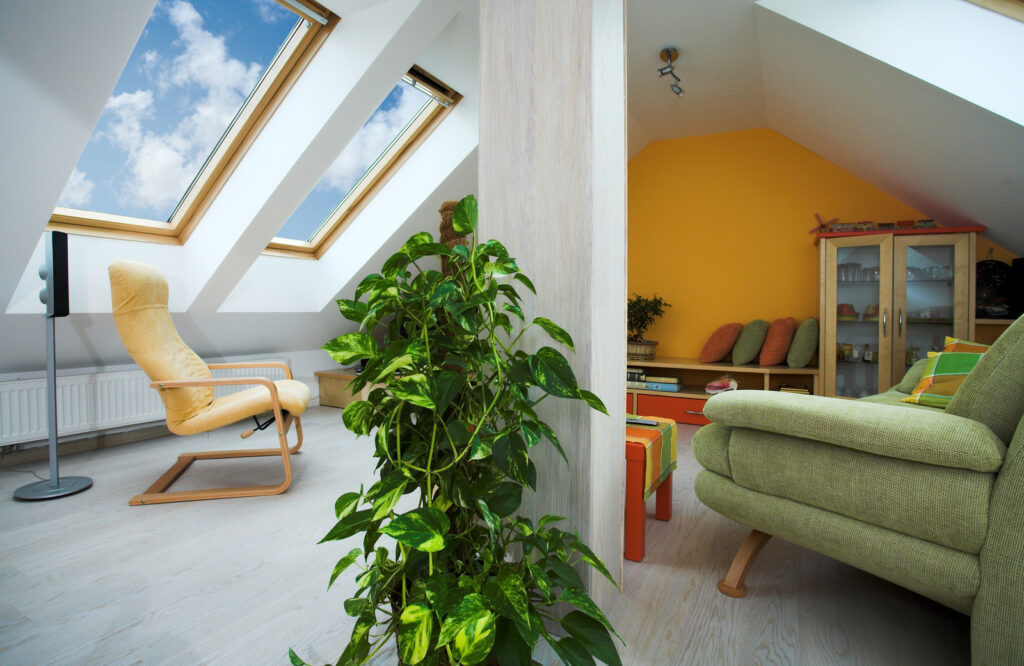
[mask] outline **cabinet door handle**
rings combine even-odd
[[[887,327],[888,309],[886,308],[883,312],[882,318],[883,338],[887,337]]]
[[[898,335],[902,337],[903,333],[903,317],[902,308],[898,312]]]
[[[703,416],[703,411],[685,410],[683,411],[687,414],[694,415]]]

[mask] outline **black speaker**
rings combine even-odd
[[[1024,258],[1012,259],[1012,273],[1010,291],[1010,307],[1011,315],[1015,318],[1024,315]]]
[[[46,317],[64,317],[69,315],[68,241],[66,233],[57,231],[44,232],[44,241],[46,257],[45,263],[39,267],[39,277],[45,281],[45,285],[39,294],[40,301],[46,305]]]

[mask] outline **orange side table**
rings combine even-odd
[[[625,518],[625,542],[624,555],[626,559],[633,561],[642,561],[645,554],[645,532],[646,504],[644,500],[644,481],[647,450],[644,444],[626,441],[625,445],[626,475]],[[672,518],[672,473],[669,473],[655,490],[656,500],[655,518],[666,522]]]

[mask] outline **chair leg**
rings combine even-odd
[[[281,494],[289,487],[292,477],[290,454],[298,453],[302,443],[301,421],[299,417],[289,414],[278,425],[279,448],[254,449],[196,452],[181,454],[176,463],[142,494],[132,497],[129,502],[131,506],[211,499],[260,496]],[[267,485],[217,488],[167,492],[167,490],[188,468],[196,460],[221,459],[265,456],[281,456],[285,474],[284,482],[274,485]],[[296,425],[297,444],[289,448],[287,441],[287,434],[293,420]]]
[[[752,530],[748,535],[736,555],[724,579],[718,582],[719,591],[723,594],[735,598],[741,598],[746,595],[747,589],[744,583],[745,578],[755,559],[765,544],[772,536],[757,530]]]

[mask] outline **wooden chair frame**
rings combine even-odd
[[[132,497],[129,503],[133,506],[210,499],[272,495],[283,493],[291,484],[292,472],[289,456],[299,452],[303,438],[300,418],[282,410],[277,388],[273,381],[263,377],[172,380],[151,383],[151,387],[161,390],[185,387],[243,385],[265,385],[270,392],[280,448],[232,450],[185,453],[178,456],[178,461],[143,493]],[[166,491],[188,468],[195,460],[269,456],[278,455],[282,457],[285,475],[284,481],[280,484],[171,491]],[[229,363],[207,364],[210,369],[225,369],[278,367],[283,369],[287,379],[292,379],[291,369],[285,364],[274,362],[256,363]],[[289,449],[287,442],[287,434],[293,421],[296,427],[297,443]],[[241,434],[242,438],[246,438],[255,432],[251,430]]]

